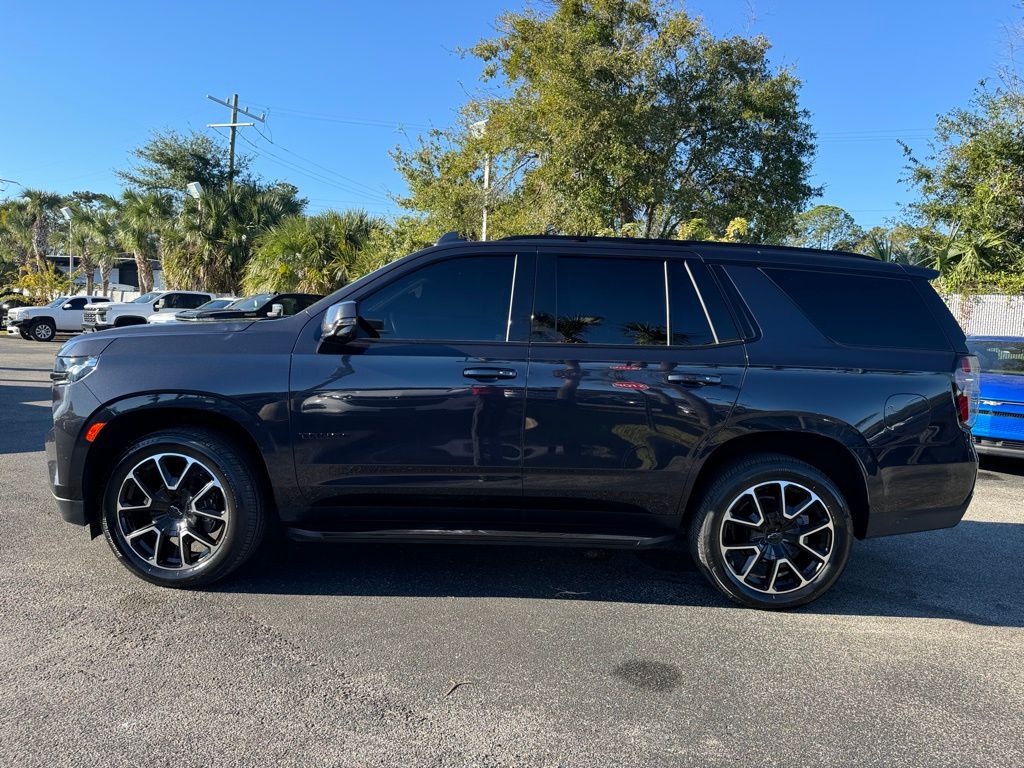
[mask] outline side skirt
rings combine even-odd
[[[677,538],[672,534],[649,537],[611,534],[599,534],[564,532],[540,532],[464,529],[392,529],[340,531],[336,530],[324,531],[295,528],[287,528],[286,533],[291,540],[323,543],[338,542],[455,543],[628,549],[650,548],[670,545]]]

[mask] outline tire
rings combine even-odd
[[[255,471],[235,444],[207,430],[183,428],[156,432],[137,441],[119,459],[108,480],[103,500],[102,527],[106,540],[120,562],[138,577],[165,587],[198,587],[212,584],[243,565],[260,546],[268,526],[269,512],[257,489],[263,486]]]
[[[44,318],[32,321],[29,327],[28,332],[30,338],[36,341],[43,342],[53,341],[56,337],[56,327],[52,320]]]
[[[700,500],[689,527],[689,547],[695,563],[713,585],[732,600],[747,607],[776,610],[793,608],[816,600],[837,581],[848,560],[854,532],[848,504],[833,482],[814,466],[782,454],[756,454],[725,468],[711,483]]]
[[[28,340],[32,340],[32,337],[25,328],[19,326],[18,329],[19,334],[23,339]]]

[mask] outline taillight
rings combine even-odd
[[[977,357],[970,355],[961,357],[957,370],[954,375],[954,394],[958,410],[959,419],[966,427],[972,427],[978,414],[980,394],[980,367]]]

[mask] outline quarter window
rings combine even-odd
[[[863,346],[937,350],[950,350],[949,342],[910,280],[905,278],[792,269],[765,269],[765,273],[788,295],[824,335],[841,344]]]
[[[382,339],[472,341],[505,341],[509,330],[509,313],[516,257],[511,254],[456,258],[430,264],[400,278],[360,301],[360,314],[378,330]]]

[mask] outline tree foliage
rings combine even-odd
[[[408,208],[425,213],[438,229],[457,229],[473,237],[479,233],[482,206],[488,203],[494,233],[542,231],[549,225],[564,233],[587,234],[631,228],[646,236],[673,236],[682,223],[701,216],[713,231],[723,231],[737,216],[748,219],[751,239],[779,241],[788,233],[793,216],[816,191],[807,180],[814,138],[797,97],[799,83],[789,70],[773,70],[767,62],[768,42],[763,38],[716,38],[696,19],[660,0],[560,0],[546,16],[532,10],[500,16],[497,38],[481,41],[468,51],[482,62],[486,94],[466,105],[459,126],[431,132],[410,149],[396,149],[393,157],[411,192],[399,201]],[[492,165],[492,186],[485,201],[480,174],[488,157]],[[487,117],[486,130],[471,130],[472,122]]]
[[[909,163],[907,181],[917,189],[920,198],[908,207],[908,214],[921,230],[920,247],[927,261],[943,271],[944,286],[952,290],[967,290],[987,283],[993,275],[1022,270],[1024,254],[1024,93],[1012,83],[994,88],[982,84],[967,107],[955,109],[939,118],[929,156],[919,159],[909,147],[904,147]]]
[[[180,134],[172,130],[154,131],[147,143],[131,152],[136,164],[126,170],[116,171],[117,175],[126,185],[143,191],[182,194],[189,182],[199,182],[205,189],[214,190],[226,187],[228,180],[228,150],[208,136],[197,132]],[[248,156],[239,154],[235,158],[235,180],[245,180],[251,160]]]
[[[830,250],[855,250],[865,237],[865,232],[856,222],[853,216],[840,207],[832,205],[816,205],[808,210],[797,214],[794,220],[794,231],[787,240],[787,244],[795,246]]]
[[[370,217],[363,211],[348,211],[344,213],[331,211],[313,216],[292,215],[284,219],[276,226],[257,237],[255,253],[246,265],[243,286],[246,292],[273,291],[287,292],[292,291],[327,294],[342,287],[356,275],[358,255],[367,245],[373,233],[382,227],[384,223]]]

